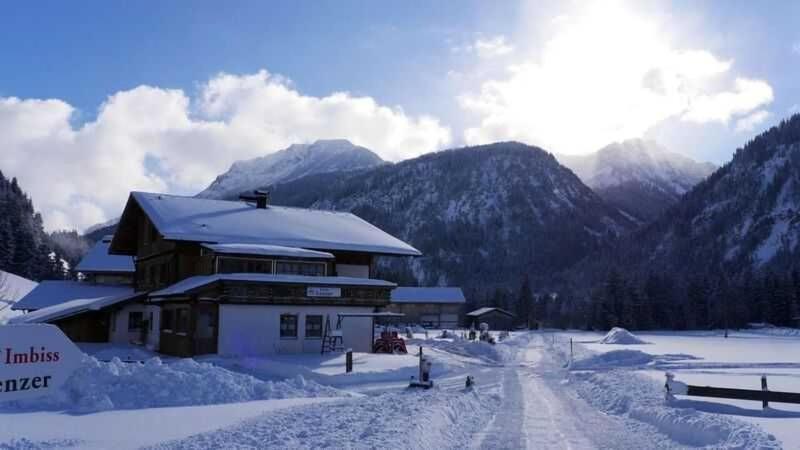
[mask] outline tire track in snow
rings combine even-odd
[[[485,430],[476,434],[473,438],[476,448],[509,449],[518,449],[527,447],[522,431],[524,411],[522,387],[518,375],[515,370],[503,369],[502,393],[503,403]]]

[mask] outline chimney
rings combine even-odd
[[[269,203],[270,195],[268,191],[263,191],[255,190],[252,195],[240,195],[240,200],[251,202],[255,202],[257,209],[266,209]]]

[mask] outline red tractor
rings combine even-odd
[[[406,347],[405,342],[402,338],[398,336],[398,332],[394,331],[382,331],[380,337],[375,340],[373,348],[374,353],[385,353],[390,354],[394,353],[399,354],[408,354]]]

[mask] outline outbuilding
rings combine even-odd
[[[424,327],[437,328],[457,328],[465,301],[465,297],[461,289],[457,287],[397,287],[391,292],[390,303],[387,307],[387,311],[404,314],[403,321],[408,324],[417,324]]]
[[[482,307],[466,314],[466,326],[473,326],[477,329],[480,323],[488,323],[490,330],[512,330],[515,315],[512,313],[503,309],[495,307]]]

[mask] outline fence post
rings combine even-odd
[[[570,365],[572,364],[574,359],[573,346],[573,338],[570,338]]]
[[[351,348],[348,348],[346,354],[346,373],[351,373],[353,369],[353,353]]]
[[[765,409],[769,406],[767,394],[768,390],[767,383],[767,379],[765,374],[761,376],[761,388],[763,393],[762,404],[762,408]]]

